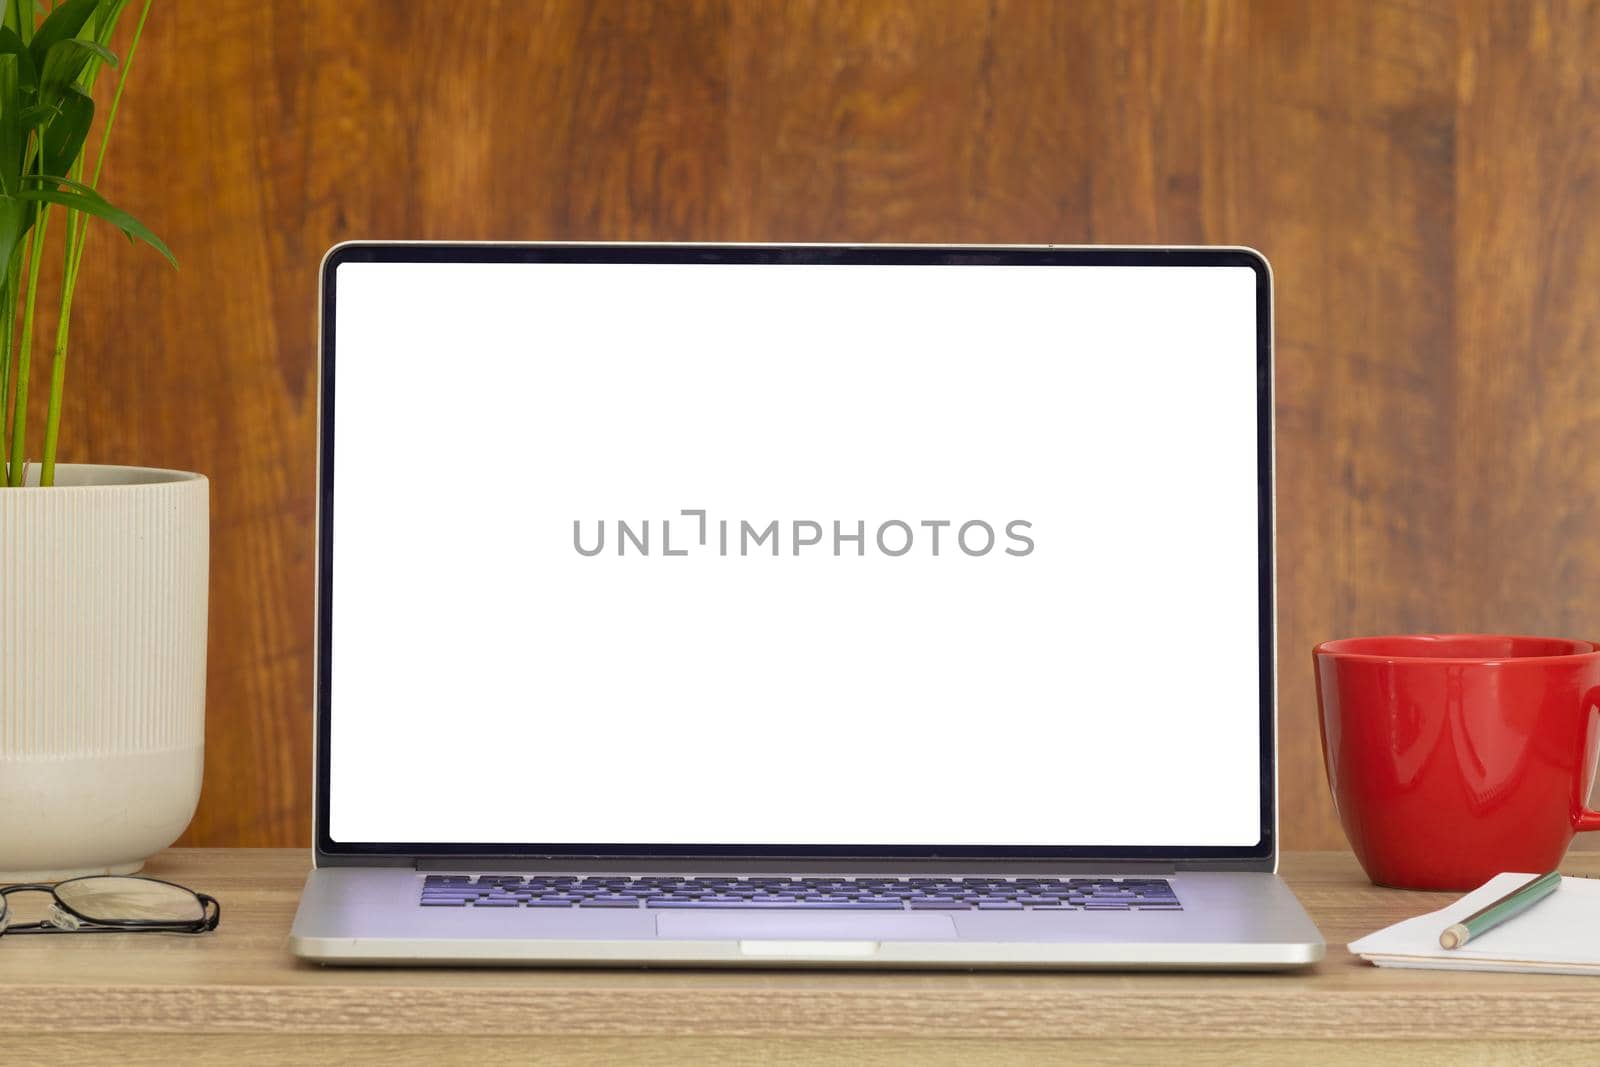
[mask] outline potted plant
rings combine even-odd
[[[173,260],[156,235],[96,192],[126,81],[150,7],[145,0],[120,60],[110,47],[129,0],[5,0],[0,29],[0,317],[0,515],[0,882],[95,872],[128,873],[182,834],[198,800],[202,758],[208,565],[208,482],[200,475],[135,467],[56,463],[73,301],[88,234],[101,219]],[[48,366],[48,390],[36,388],[34,323],[41,296],[59,307]],[[97,109],[94,91],[111,85],[115,76],[90,167],[88,144]],[[42,393],[47,400],[37,453],[28,434]],[[49,255],[62,257],[59,284],[49,284],[40,266]]]

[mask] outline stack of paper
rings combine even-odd
[[[1380,966],[1433,969],[1600,975],[1600,880],[1565,877],[1557,890],[1522,913],[1471,939],[1463,948],[1445,949],[1439,943],[1440,932],[1536,876],[1525,873],[1503,873],[1444,909],[1400,922],[1349,944],[1349,950]]]

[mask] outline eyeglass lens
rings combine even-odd
[[[88,920],[105,923],[139,920],[163,922],[197,922],[205,916],[204,906],[192,890],[158,881],[124,876],[90,876],[62,882],[55,887],[56,896],[62,903]]]

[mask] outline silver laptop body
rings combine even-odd
[[[1022,968],[1293,968],[1322,958],[1324,942],[1276,871],[1271,282],[1267,261],[1246,248],[348,243],[322,263],[314,863],[290,937],[294,954],[317,963]]]

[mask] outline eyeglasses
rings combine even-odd
[[[84,932],[157,932],[200,933],[215,930],[220,919],[220,907],[214,898],[175,884],[148,877],[99,875],[81,877],[54,884],[22,884],[0,887],[0,934]],[[50,893],[53,903],[44,921],[10,924],[9,895],[24,892]]]

